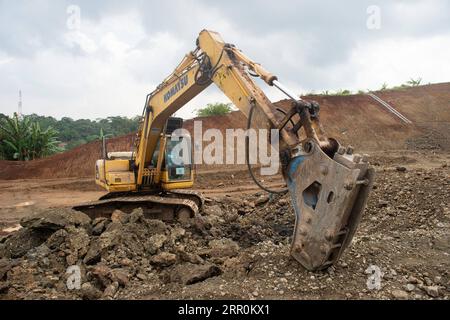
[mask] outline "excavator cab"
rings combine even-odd
[[[174,131],[181,128],[183,123],[183,119],[172,117],[167,120],[166,128],[157,144],[155,151],[146,171],[145,182],[140,188],[143,189],[158,190],[156,189],[168,190],[189,188],[193,186],[194,173],[192,161],[192,150],[189,138],[183,135],[176,135],[172,137]],[[123,192],[136,190],[136,173],[134,169],[134,161],[135,155],[133,151],[125,152],[108,152],[107,147],[106,138],[102,139],[102,159],[97,160],[95,170],[96,183],[111,192]],[[182,144],[185,148],[179,148]]]
[[[164,190],[168,190],[190,188],[193,186],[194,178],[194,171],[192,161],[192,149],[187,136],[178,136],[174,140],[171,134],[167,134],[165,137],[159,140],[157,146],[157,150],[154,154],[151,162],[152,164],[152,169],[158,167],[158,160],[160,152],[160,144],[164,142],[164,153],[161,165],[160,176],[161,188]],[[184,145],[184,148],[180,148],[180,145]]]
[[[192,150],[189,137],[178,133],[173,133],[177,130],[182,128],[183,122],[183,118],[170,117],[167,122],[164,132],[157,143],[155,151],[151,160],[151,166],[149,169],[154,172],[155,179],[152,180],[153,184],[161,182],[160,186],[162,190],[170,191],[169,190],[190,188],[193,186],[194,176],[192,157]],[[150,184],[150,188],[156,188],[155,185]],[[164,147],[161,149],[161,144]],[[160,155],[162,151],[162,157]]]
[[[164,166],[162,170],[162,185],[165,190],[188,188],[193,186],[193,175],[194,173],[192,161],[192,151],[190,144],[183,140],[188,138],[184,137],[178,137],[174,142],[169,135],[166,142]],[[180,153],[187,152],[186,156],[177,152],[179,145],[185,143],[187,150],[180,149]]]

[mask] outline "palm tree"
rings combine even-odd
[[[422,80],[423,79],[419,77],[418,79],[409,78],[411,79],[408,82],[407,80],[407,84],[414,87],[415,86],[419,86]]]
[[[27,143],[27,137],[29,132],[30,126],[29,120],[25,118],[21,119],[15,112],[12,118],[8,117],[4,119],[0,125],[0,129],[2,137],[2,148],[4,153],[4,157],[11,160],[28,160]]]
[[[62,151],[58,146],[59,142],[57,139],[57,131],[51,127],[49,127],[45,130],[41,130],[39,123],[36,122],[31,124],[30,129],[29,145],[28,148],[30,155],[31,159],[35,159],[40,158]]]
[[[0,123],[0,152],[2,153],[2,157],[9,160],[25,160],[35,159],[46,156],[61,151],[58,146],[59,142],[57,139],[57,131],[50,127],[45,130],[42,130],[37,122],[31,122],[28,117],[20,117],[15,113],[12,118],[8,117],[4,118]]]

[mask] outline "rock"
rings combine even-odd
[[[185,262],[189,262],[193,264],[202,264],[204,261],[199,255],[190,253],[183,251],[182,251],[178,253],[181,260]]]
[[[142,273],[138,273],[136,276],[139,280],[143,281],[147,280],[147,276],[146,275]]]
[[[12,260],[4,258],[3,258],[1,259],[0,260],[0,281],[7,277],[6,276],[6,275],[9,270],[12,270],[10,269],[18,263],[14,263]]]
[[[104,221],[108,221],[109,219],[105,217],[98,217],[92,220],[92,225],[93,227],[98,224]]]
[[[143,222],[145,218],[144,213],[142,208],[135,208],[130,215],[129,220],[130,223],[134,223]]]
[[[118,268],[116,269],[112,269],[110,272],[110,279],[114,282],[118,282],[119,285],[124,287],[128,285],[129,281],[129,275],[127,271],[124,269]]]
[[[438,286],[424,286],[423,288],[428,295],[435,298],[439,297],[440,293],[439,288]]]
[[[110,223],[108,219],[103,217],[102,217],[94,219],[92,226],[93,224],[92,233],[94,235],[100,235],[107,227],[109,223]]]
[[[98,240],[100,244],[101,248],[111,248],[115,246],[121,241],[122,235],[122,230],[115,230],[111,231],[106,231],[101,234],[98,239]]]
[[[109,298],[113,298],[114,296],[117,292],[119,288],[119,284],[118,282],[114,282],[112,283],[106,287],[103,293],[103,296]]]
[[[106,227],[105,232],[110,232],[118,230],[123,230],[123,224],[119,222],[110,222]]]
[[[170,237],[172,241],[176,241],[179,240],[185,236],[186,232],[186,230],[180,227],[176,227],[171,230]]]
[[[242,265],[240,260],[237,259],[239,258],[229,258],[223,262],[223,268],[228,271],[240,271],[244,270],[245,272],[245,268]]]
[[[407,170],[407,168],[403,166],[397,166],[396,169],[398,172],[406,172]]]
[[[238,208],[237,210],[237,214],[241,216],[243,216],[250,212],[252,212],[250,211],[252,210],[245,207],[241,207],[243,208]]]
[[[211,224],[209,222],[206,218],[199,215],[196,215],[192,220],[193,225],[195,229],[201,233],[204,233],[211,228]]]
[[[150,234],[154,235],[155,234],[164,234],[167,230],[168,228],[166,224],[160,220],[154,219],[147,219],[149,220],[145,220],[146,226],[149,233]]]
[[[164,252],[163,252],[159,254],[155,256],[154,256],[150,259],[150,263],[158,267],[167,267],[176,263],[177,259],[177,257],[175,254]]]
[[[68,247],[73,253],[73,254],[79,258],[81,258],[85,256],[88,250],[90,239],[85,229],[81,228],[76,228],[70,225],[67,229],[68,233],[66,237],[66,243]]]
[[[442,284],[442,277],[440,276],[435,276],[434,281],[436,284]]]
[[[94,264],[100,261],[101,259],[102,249],[99,242],[97,241],[92,241],[88,250],[88,251],[83,260],[84,263],[88,265]]]
[[[100,261],[102,254],[109,249],[113,248],[115,246],[120,242],[122,233],[120,229],[115,229],[115,230],[103,232],[97,239],[93,239],[90,243],[90,245],[84,258],[83,261],[86,264],[94,264]],[[110,226],[113,224],[111,222]]]
[[[256,207],[255,202],[251,201],[250,202],[249,200],[248,205],[251,209],[254,209]]]
[[[0,257],[13,258],[17,258],[21,257],[27,253],[31,249],[39,246],[47,240],[54,231],[48,230],[38,230],[23,228],[12,234],[8,237],[2,245],[0,252]]]
[[[32,261],[38,261],[42,260],[48,256],[50,252],[50,249],[45,244],[41,244],[41,245],[31,249],[28,251],[25,257],[29,260]],[[48,264],[45,266],[48,267]]]
[[[389,202],[384,200],[379,200],[378,202],[378,206],[379,208],[386,207],[389,205]]]
[[[86,282],[82,284],[81,289],[81,297],[86,300],[95,300],[99,299],[102,295],[102,292],[91,284],[92,283]]]
[[[259,197],[254,201],[254,202],[256,206],[259,206],[264,204],[268,202],[270,198],[268,195],[263,195]]]
[[[46,245],[52,250],[60,248],[60,247],[66,240],[67,235],[68,237],[68,232],[64,229],[60,229],[52,234],[46,241]]]
[[[111,283],[110,275],[111,271],[111,270],[108,266],[101,264],[96,264],[91,270],[91,274],[95,280],[96,279],[100,284],[104,288],[108,287]]]
[[[186,285],[188,285],[200,282],[212,277],[220,275],[222,272],[220,268],[215,265],[211,264],[196,265],[189,263],[185,263],[180,265],[175,266],[171,271],[169,277],[169,281],[173,282],[177,282]]]
[[[8,282],[0,282],[0,294],[3,294],[8,292],[10,285],[10,283]]]
[[[236,212],[229,212],[224,215],[224,220],[228,223],[232,223],[238,220],[239,218],[239,214],[236,210]]]
[[[207,256],[214,257],[232,257],[236,256],[239,252],[239,248],[240,249],[238,244],[232,240],[227,238],[222,238],[224,239],[214,240],[210,241],[209,244],[210,249],[205,252]]]
[[[127,258],[122,258],[124,259],[121,259],[119,263],[120,263],[120,265],[124,267],[128,267],[132,265],[133,263],[133,261]]]
[[[420,280],[413,276],[410,276],[408,279],[408,283],[415,284],[417,284],[421,282]]]
[[[257,292],[256,290],[252,292],[252,294],[254,297],[258,297],[259,295],[258,290]]]
[[[165,235],[161,234],[158,234],[151,236],[148,240],[145,245],[146,250],[152,255],[157,253],[158,250],[163,247],[164,243],[167,241],[167,237]]]
[[[406,290],[409,292],[411,292],[415,290],[415,285],[410,283],[409,282],[406,286]]]
[[[206,215],[211,215],[222,216],[223,214],[221,207],[218,205],[213,205],[211,206],[205,206],[203,210]]]
[[[63,209],[59,208],[59,209],[48,210],[37,214],[32,216],[23,218],[20,222],[21,226],[25,228],[32,229],[38,229],[51,230],[56,231],[65,227],[69,225],[78,226],[89,229],[91,220],[87,215],[81,212],[70,209]]]
[[[402,290],[392,290],[391,293],[394,299],[404,300],[408,299],[408,293]]]
[[[111,220],[112,222],[124,224],[128,222],[129,220],[129,215],[119,210],[114,210],[111,216]]]

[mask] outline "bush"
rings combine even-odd
[[[232,111],[231,103],[215,103],[213,104],[207,104],[207,106],[201,109],[196,110],[196,115],[199,117],[203,117],[226,114]]]

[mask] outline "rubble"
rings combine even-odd
[[[409,298],[408,293],[402,290],[395,290],[391,291],[391,294],[394,299],[405,300]]]
[[[221,269],[217,266],[209,263],[200,265],[196,265],[188,262],[187,263],[179,265],[172,269],[167,279],[171,282],[178,282],[185,285],[190,285],[199,282],[203,281],[211,277],[217,276],[222,273]]]
[[[68,209],[55,209],[51,210],[45,211],[32,216],[24,218],[20,222],[21,226],[28,229],[35,230],[55,231],[63,228],[69,225],[77,227],[89,228],[91,220],[88,216],[80,212],[74,210]]]
[[[325,271],[314,273],[306,271],[289,255],[291,238],[294,227],[294,215],[288,195],[266,197],[260,192],[228,197],[222,195],[209,197],[201,215],[187,222],[145,219],[141,208],[128,213],[116,211],[111,218],[97,218],[92,220],[82,213],[62,208],[35,213],[21,222],[23,228],[0,239],[0,298],[27,299],[101,299],[183,298],[276,299],[282,298],[303,299],[331,298],[346,299],[448,299],[450,295],[449,260],[446,254],[450,240],[446,227],[450,221],[448,168],[410,168],[405,172],[394,170],[396,163],[389,162],[384,170],[384,159],[376,159],[380,164],[376,184],[352,244],[344,253],[339,263]],[[380,289],[374,290],[367,288],[368,275],[364,272],[370,265],[378,266],[382,272]],[[67,272],[69,267],[79,267],[81,288],[69,289],[66,282],[73,275]]]

